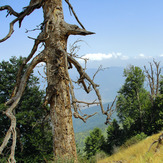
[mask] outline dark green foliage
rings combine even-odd
[[[151,106],[149,92],[145,90],[144,86],[145,76],[142,70],[138,67],[130,66],[129,68],[124,70],[124,76],[126,77],[124,85],[122,87],[119,92],[117,102],[117,109],[118,115],[125,131],[127,134],[126,136],[129,138],[141,132],[145,132],[146,128],[147,121],[148,121],[146,117],[148,116],[149,109]]]
[[[160,94],[163,94],[163,76],[161,76],[160,83]]]
[[[125,83],[119,91],[117,102],[117,112],[121,123],[120,124],[114,119],[112,123],[107,130],[107,138],[105,144],[100,147],[95,143],[102,137],[92,132],[89,137],[87,137],[85,146],[85,150],[87,154],[88,158],[95,158],[96,151],[103,150],[109,154],[113,154],[116,147],[126,148],[138,142],[147,137],[147,136],[162,130],[163,128],[163,77],[161,77],[160,82],[160,86],[159,93],[153,98],[152,102],[150,98],[150,94],[144,87],[145,76],[143,71],[138,67],[130,66],[129,68],[124,70],[124,75],[126,78]],[[95,139],[97,141],[91,141]]]
[[[94,130],[90,132],[90,136],[87,137],[85,141],[85,146],[84,151],[85,151],[88,158],[90,158],[90,157],[95,155],[95,154],[101,150],[104,150],[105,146],[105,140],[103,134],[102,136],[102,132],[99,128],[95,128]]]
[[[130,66],[129,68],[124,70],[124,76],[126,77],[124,85],[122,87],[119,92],[117,102],[117,110],[119,118],[123,125],[127,130],[132,129],[132,134],[131,136],[135,135],[138,131],[143,131],[144,129],[144,119],[146,112],[146,108],[148,108],[150,103],[149,94],[143,87],[145,78],[145,76],[142,70],[138,67]]]
[[[117,112],[126,134],[126,137],[129,138],[142,132],[143,132],[148,135],[150,135],[157,132],[161,130],[163,126],[163,96],[162,92],[163,88],[163,80],[161,77],[160,82],[160,89],[158,94],[154,97],[152,102],[150,98],[150,94],[144,87],[144,81],[145,77],[143,71],[138,67],[130,66],[129,68],[124,70],[124,76],[126,77],[125,82],[121,89],[120,90],[118,95],[117,106]]]
[[[16,154],[16,158],[17,162],[44,162],[43,160],[49,159],[52,155],[52,139],[51,128],[49,124],[49,118],[47,118],[47,112],[42,106],[44,96],[44,92],[39,90],[38,83],[38,78],[31,74],[26,87],[22,98],[15,110],[17,121],[17,139]],[[9,99],[13,89],[16,82],[16,75],[19,67],[22,62],[23,58],[21,56],[19,59],[12,57],[9,62],[2,61],[0,64],[0,113],[5,109],[4,103]],[[0,117],[0,124],[1,128],[0,133],[0,143],[2,143],[4,137],[9,127],[10,123],[7,117],[1,114]],[[11,142],[9,142],[8,147],[5,148],[4,153],[3,159],[8,157],[10,150]],[[0,162],[3,160],[0,157]]]
[[[159,92],[155,98],[154,99],[153,106],[152,104],[150,108],[149,108],[147,116],[147,121],[148,119],[146,126],[148,136],[149,135],[154,134],[152,133],[157,133],[157,132],[162,130],[163,128],[163,76],[161,76],[160,83],[160,87]]]
[[[125,140],[125,134],[123,129],[121,129],[117,121],[117,120],[114,119],[111,125],[109,127],[108,125],[107,134],[107,141],[106,148],[107,146],[106,151],[107,153],[112,154],[114,149],[114,147],[118,147],[122,145]]]

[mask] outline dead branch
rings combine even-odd
[[[153,62],[154,64],[156,69],[156,73],[154,73],[154,69],[152,64],[150,61],[149,65],[150,63],[150,72],[146,67],[145,65],[144,68],[146,74],[146,78],[147,77],[150,88],[151,95],[150,93],[151,100],[153,103],[153,99],[158,95],[159,91],[159,78],[161,73],[160,62],[156,62],[153,58]]]
[[[95,102],[89,103],[82,101],[80,101],[76,100],[75,95],[73,89],[74,87],[70,78],[69,77],[70,85],[70,92],[72,99],[72,105],[74,109],[74,113],[73,114],[75,118],[79,118],[80,119],[84,122],[86,123],[86,120],[91,117],[95,115],[97,113],[95,113],[91,115],[86,115],[86,114],[83,116],[80,115],[78,111],[79,110],[78,107],[77,103],[84,103],[88,105],[98,104],[100,104]]]
[[[79,118],[80,119],[84,122],[86,123],[87,119],[97,114],[97,112],[94,113],[90,115],[84,114],[82,117],[78,112],[74,112],[73,114],[75,118]]]
[[[14,157],[15,153],[16,141],[16,118],[13,112],[15,108],[18,104],[21,98],[25,88],[26,84],[27,81],[34,67],[39,63],[44,61],[45,59],[45,54],[46,53],[42,52],[33,59],[30,65],[29,65],[21,79],[20,84],[18,88],[19,88],[16,94],[15,95],[10,101],[11,106],[3,113],[11,120],[11,124],[9,129],[8,130],[1,146],[0,147],[0,155],[4,149],[8,143],[8,142],[12,134],[12,140],[11,153],[9,157],[8,162],[16,162]]]
[[[32,1],[34,0],[31,0],[30,3],[30,5],[24,8],[26,9],[20,13],[15,12],[12,8],[13,7],[8,6],[4,6],[0,7],[0,11],[7,10],[8,13],[7,16],[10,14],[10,15],[14,15],[16,18],[17,16],[17,18],[13,20],[10,24],[9,28],[9,32],[8,33],[4,38],[0,39],[0,42],[3,42],[9,38],[10,38],[14,31],[14,26],[16,22],[19,22],[19,29],[21,26],[21,24],[24,18],[29,15],[36,9],[40,8],[44,1],[45,0],[40,0],[34,1],[36,2],[32,4]]]
[[[41,42],[45,40],[41,39],[43,40],[37,39],[36,39],[34,43],[33,47],[28,57],[24,59],[23,63],[22,64],[19,69],[18,73],[17,74],[16,83],[12,93],[11,98],[11,100],[14,95],[15,97],[15,93],[16,94],[19,87],[20,82],[22,74],[22,72],[25,66],[28,62],[28,60],[29,62],[37,50],[38,47]],[[10,101],[6,102],[6,105],[9,105],[11,101],[9,100]],[[40,38],[40,35],[37,37]]]
[[[86,67],[88,59],[81,56],[80,58],[77,54],[77,53],[80,49],[80,45],[76,45],[80,42],[83,42],[83,40],[78,39],[71,45],[70,46],[70,50],[69,55],[75,58],[84,60],[85,64],[85,66],[84,70],[86,70]],[[69,62],[69,67],[72,68],[72,64],[70,63]]]
[[[13,15],[17,17],[19,17],[20,13],[18,13],[12,9],[12,7],[8,5],[7,5],[0,7],[0,11],[5,10],[7,10],[7,14],[6,17],[9,15]]]
[[[162,143],[163,137],[163,133],[159,136],[158,140],[155,140],[150,146],[148,152],[149,152],[152,146],[156,143],[157,143],[157,145],[155,151],[156,153],[158,151],[160,146]]]
[[[69,0],[65,0],[65,1],[68,4],[70,11],[72,11],[72,12],[77,21],[83,29],[85,29],[84,26],[82,24],[79,20],[71,4],[70,4]],[[71,13],[71,12],[70,13]]]
[[[96,100],[92,102],[88,102],[76,100],[76,103],[80,103],[85,104],[89,107],[91,105],[99,105],[99,102],[95,102]]]
[[[77,53],[80,49],[80,45],[78,45],[78,43],[84,41],[82,40],[78,39],[74,42],[73,42],[72,46],[70,43],[70,51],[69,55],[73,56],[74,57],[78,57],[77,54]]]
[[[98,85],[94,83],[92,79],[90,79],[90,78],[84,70],[83,72],[83,69],[79,63],[72,57],[70,56],[66,56],[68,57],[68,61],[73,64],[76,68],[78,72],[82,78],[86,79],[91,85],[93,88],[95,92],[97,97],[98,97],[98,99],[102,113],[107,116],[106,123],[107,125],[109,122],[109,120],[112,113],[110,112],[109,114],[107,110],[106,112],[103,107],[102,102],[101,96],[98,89],[97,90]]]
[[[154,63],[156,68],[156,74],[155,72],[156,78],[156,90],[155,94],[157,95],[159,91],[159,80],[160,82],[159,78],[161,73],[161,68],[159,68],[160,64],[160,62],[155,62],[157,61],[153,60]]]

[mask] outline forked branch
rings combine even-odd
[[[24,59],[24,60],[18,71],[16,81],[16,83],[12,93],[11,98],[14,97],[17,92],[17,91],[19,87],[22,74],[24,68],[29,61],[30,61],[37,50],[38,47],[40,43],[44,41],[43,39],[40,39],[41,33],[38,37],[38,39],[35,39],[35,41],[32,49],[28,57]],[[11,101],[12,100],[10,100],[6,102],[6,105],[9,105]]]
[[[9,30],[8,34],[4,37],[5,38],[0,39],[0,42],[3,42],[9,38],[10,38],[14,31],[14,26],[16,22],[19,22],[19,27],[21,27],[21,24],[23,20],[26,16],[31,14],[34,10],[40,8],[42,4],[44,1],[45,0],[40,0],[34,1],[36,3],[34,3],[33,4],[33,0],[31,0],[30,3],[30,5],[26,7],[25,6],[25,10],[19,13],[15,12],[12,8],[13,7],[7,6],[9,5],[0,7],[0,11],[7,10],[8,14],[7,12],[7,17],[10,13],[10,15],[13,15],[17,18],[15,19],[10,23]]]
[[[0,7],[0,11],[5,10],[7,10],[7,14],[6,17],[9,15],[13,15],[17,17],[19,17],[20,13],[18,13],[12,9],[12,7],[8,5],[7,5]]]
[[[94,83],[94,82],[87,74],[83,69],[81,65],[80,65],[78,61],[77,61],[72,57],[68,55],[67,58],[68,56],[68,61],[73,64],[76,68],[82,79],[84,80],[84,79],[88,81],[92,87],[96,94],[96,95],[98,98],[99,103],[102,113],[107,116],[106,120],[106,124],[108,124],[111,116],[113,112],[113,107],[112,105],[110,109],[106,109],[108,110],[106,112],[103,107],[102,102],[101,96],[98,89],[97,90],[98,85]],[[116,97],[113,103],[113,105],[115,101],[116,101]]]

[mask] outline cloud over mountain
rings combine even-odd
[[[103,54],[105,53],[92,53],[84,55],[83,58],[84,58],[94,61],[99,61],[107,59],[117,59],[126,60],[130,57],[123,55],[121,54],[123,53],[116,53],[112,52],[114,53]]]
[[[116,66],[120,66],[125,67],[129,65],[133,65],[138,66],[148,65],[149,62],[152,62],[153,58],[158,61],[161,61],[161,65],[163,61],[163,54],[157,55],[154,57],[147,55],[143,53],[138,54],[134,56],[132,55],[125,55],[119,52],[113,52],[111,53],[91,53],[85,54],[82,58],[88,59],[88,67],[95,67],[93,68],[100,66],[98,65],[103,65],[105,67]],[[85,63],[82,61],[80,61],[80,63]]]

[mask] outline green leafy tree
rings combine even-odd
[[[143,132],[144,130],[144,125],[145,121],[144,120],[146,112],[146,108],[148,108],[150,104],[149,95],[149,94],[144,88],[144,84],[145,76],[142,70],[138,67],[134,66],[130,66],[130,67],[124,70],[124,77],[126,77],[125,82],[121,89],[120,88],[119,93],[117,101],[117,109],[118,115],[125,129],[131,132],[129,135],[130,136],[137,134],[139,132]]]
[[[150,69],[148,70],[146,66],[144,66],[144,69],[148,83],[150,92],[150,95],[151,107],[148,108],[147,113],[148,113],[146,118],[147,120],[146,129],[147,131],[145,132],[149,135],[156,133],[162,129],[163,125],[163,120],[162,122],[163,116],[163,76],[161,76],[161,72],[162,68],[160,66],[160,62],[156,62],[153,58],[153,63],[150,62],[149,65]]]
[[[116,119],[114,119],[111,125],[108,126],[107,132],[107,136],[106,151],[107,153],[112,154],[114,151],[114,147],[118,147],[122,145],[124,143],[125,139],[125,133],[123,129],[121,128]]]
[[[160,85],[160,94],[163,94],[163,76],[161,76]]]
[[[163,76],[161,76],[159,90],[159,92],[154,99],[152,104],[153,104],[149,109],[149,113],[147,119],[148,117],[148,122],[146,126],[148,135],[150,135],[154,133],[158,133],[157,132],[162,130],[163,128]]]
[[[85,151],[88,158],[89,158],[94,155],[98,152],[104,149],[105,145],[105,139],[103,135],[102,136],[102,132],[99,128],[95,128],[94,130],[90,132],[90,136],[87,137],[85,141],[85,146],[84,151]]]
[[[52,153],[52,137],[51,130],[48,119],[47,112],[46,110],[42,108],[42,103],[44,95],[44,92],[39,90],[38,83],[38,78],[31,74],[26,87],[26,90],[16,109],[17,126],[16,128],[18,137],[17,138],[16,154],[17,162],[42,162],[51,157]],[[23,59],[21,56],[18,60],[16,57],[12,57],[8,62],[4,61],[0,62],[0,113],[3,113],[5,103],[10,97],[16,81],[16,75],[19,67],[22,63]],[[5,135],[10,125],[10,123],[7,117],[1,114],[0,117],[0,143],[2,143]],[[6,162],[7,157],[10,152],[11,141],[5,149],[3,154],[0,158],[0,162]]]

